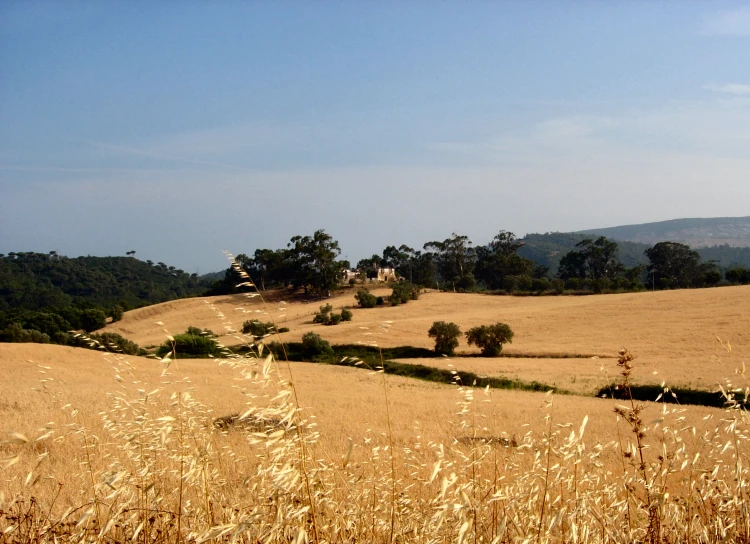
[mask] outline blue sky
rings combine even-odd
[[[344,255],[353,261],[402,243],[417,247],[457,232],[483,245],[502,229],[518,233],[566,231],[677,218],[750,215],[750,8],[745,2],[176,2],[7,2],[0,3],[0,252],[57,250],[66,255],[121,255],[133,249],[139,256],[201,273],[226,267],[221,250],[249,254],[259,247],[282,248],[292,236],[324,229],[340,242]]]

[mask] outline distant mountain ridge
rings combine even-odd
[[[694,248],[706,248],[715,246],[750,247],[750,216],[746,217],[698,218],[687,218],[640,224],[583,230],[574,234],[580,234],[605,236],[610,239],[626,241],[652,245],[662,241],[671,241],[686,244]]]
[[[577,243],[587,238],[594,238],[600,236],[604,236],[617,242],[619,247],[618,258],[626,267],[648,264],[648,259],[644,252],[658,242],[648,243],[624,240],[616,235],[606,234],[602,231],[615,230],[619,227],[592,232],[564,233],[559,232],[537,233],[529,233],[522,239],[524,246],[519,249],[518,254],[548,268],[553,276],[557,271],[562,257],[575,248]],[[697,247],[696,250],[703,261],[714,261],[721,269],[725,270],[736,266],[750,268],[750,247],[733,247],[728,244],[721,244],[708,247]],[[662,238],[657,241],[679,241],[672,238]],[[693,246],[689,243],[682,241],[688,245]]]

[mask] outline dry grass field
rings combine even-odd
[[[745,411],[647,403],[643,406],[584,396],[559,396],[504,390],[487,391],[418,381],[355,368],[250,358],[160,361],[50,345],[0,344],[0,431],[0,542],[94,541],[187,542],[747,542],[750,537],[748,419]],[[290,342],[312,329],[333,343],[377,342],[381,346],[432,346],[426,331],[436,319],[458,322],[462,329],[501,320],[517,333],[506,354],[597,355],[601,358],[479,358],[425,359],[419,362],[549,383],[586,393],[618,376],[617,350],[624,345],[637,355],[632,379],[711,388],[728,376],[744,387],[744,377],[734,373],[747,360],[749,288],[718,289],[600,296],[525,298],[429,293],[403,306],[354,310],[354,321],[329,328],[310,323],[317,305],[276,301],[264,308],[258,299],[239,296],[177,301],[129,312],[122,321],[106,327],[144,345],[161,343],[165,336],[157,321],[174,334],[194,325],[221,332],[252,317],[291,328],[283,337]],[[352,293],[328,301],[336,308],[354,305]],[[213,420],[233,414],[245,415],[217,427]],[[716,340],[717,335],[733,344],[731,352]]]
[[[353,291],[319,303],[283,303],[279,300],[263,305],[258,298],[249,299],[240,295],[175,301],[128,312],[122,321],[108,326],[106,330],[117,332],[143,346],[156,345],[164,341],[164,332],[155,323],[160,320],[171,333],[183,332],[188,326],[206,327],[218,334],[224,333],[224,322],[207,306],[212,305],[237,329],[246,319],[275,320],[279,327],[290,327],[290,332],[283,335],[284,341],[298,341],[305,332],[313,330],[333,344],[375,341],[383,347],[405,345],[432,348],[434,344],[426,333],[434,320],[454,321],[465,331],[474,326],[502,321],[510,325],[515,334],[513,343],[505,346],[504,354],[559,355],[614,357],[619,349],[626,347],[637,356],[641,369],[634,381],[641,383],[664,381],[673,386],[713,389],[735,370],[733,363],[725,362],[717,337],[730,342],[736,359],[750,360],[750,286],[709,289],[669,291],[576,297],[511,297],[430,292],[405,305],[357,310]],[[500,359],[493,361],[455,358],[452,364],[476,369],[490,375],[501,375],[539,381],[582,392],[590,392],[611,381],[602,370],[602,361],[594,359]],[[354,321],[330,327],[312,323],[313,313],[325,302],[336,308],[354,307]],[[478,353],[462,340],[458,352]],[[382,287],[373,294],[387,295],[389,290]],[[225,344],[238,343],[232,337],[222,339]],[[380,325],[391,322],[387,332]]]

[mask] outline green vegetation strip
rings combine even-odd
[[[678,387],[670,388],[666,393],[660,385],[631,385],[630,388],[633,399],[639,401],[654,401],[659,398],[658,402],[673,404],[695,405],[720,408],[725,408],[727,404],[726,399],[722,393],[717,391],[709,391]],[[595,396],[622,399],[629,399],[627,392],[613,384],[602,388],[597,392]],[[750,403],[746,402],[743,397],[737,400],[737,406],[750,407]]]
[[[296,361],[313,362],[373,369],[383,366],[388,374],[418,379],[437,383],[450,384],[458,383],[466,386],[544,392],[552,390],[557,394],[587,396],[535,381],[528,382],[500,377],[488,377],[465,371],[442,369],[423,365],[397,362],[391,359],[426,358],[439,358],[432,350],[410,346],[403,346],[392,348],[382,348],[382,364],[380,350],[376,347],[354,344],[336,345],[332,346],[333,352],[312,357],[305,353],[302,343],[287,343],[285,347],[288,358]],[[630,390],[634,400],[643,401],[674,403],[722,408],[726,406],[726,400],[721,393],[680,387],[670,388],[667,393],[659,385],[633,385]],[[625,392],[613,384],[598,390],[594,396],[622,399],[627,398]],[[267,345],[277,358],[283,358],[283,352],[279,343],[274,342]],[[739,405],[749,407],[750,403],[739,401]]]
[[[319,355],[311,359],[304,351],[303,343],[288,343],[284,345],[288,359],[297,361],[325,363],[336,365],[375,369],[382,366],[387,374],[413,378],[443,384],[459,384],[475,387],[489,387],[497,389],[508,389],[543,392],[553,390],[558,394],[574,394],[569,391],[535,381],[527,382],[499,377],[487,377],[464,371],[442,369],[423,365],[394,362],[391,358],[435,358],[435,353],[430,350],[408,346],[382,349],[382,359],[378,348],[353,344],[332,346],[334,353]],[[283,358],[283,352],[280,344],[275,342],[267,345],[277,358]]]

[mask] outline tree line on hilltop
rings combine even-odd
[[[104,327],[107,320],[118,321],[126,310],[184,297],[222,294],[254,289],[286,288],[322,298],[341,286],[345,271],[352,269],[350,262],[338,259],[342,251],[337,241],[322,229],[308,236],[294,236],[283,249],[257,249],[251,256],[240,253],[219,282],[163,264],[137,260],[131,251],[127,257],[67,257],[52,253],[0,253],[0,341],[11,342],[31,341],[78,345],[83,341],[69,331],[93,332]],[[419,287],[464,292],[487,292],[501,294],[577,294],[700,287],[750,283],[750,267],[736,264],[720,265],[742,261],[750,249],[717,247],[703,250],[723,258],[724,262],[703,258],[701,253],[683,244],[666,241],[650,246],[616,242],[605,237],[587,238],[579,235],[555,233],[517,238],[512,232],[500,231],[488,244],[475,246],[467,236],[453,233],[448,239],[425,242],[421,249],[391,245],[378,254],[358,261],[350,283],[363,283],[378,276],[379,269],[392,269],[404,285],[389,299],[390,304],[416,299]],[[106,341],[122,347],[125,343],[110,335]],[[362,291],[360,299],[368,299],[378,300]]]
[[[465,292],[476,290],[509,293],[580,293],[704,287],[727,283],[750,283],[750,269],[735,265],[723,270],[716,261],[703,259],[699,252],[684,244],[666,241],[650,246],[616,242],[605,237],[589,238],[573,235],[546,235],[552,242],[545,248],[539,235],[533,235],[534,251],[547,254],[558,253],[556,270],[528,256],[526,239],[518,239],[512,232],[500,231],[487,245],[475,246],[467,236],[455,234],[445,240],[426,242],[420,250],[404,245],[386,247],[383,252],[361,260],[356,265],[352,284],[377,277],[380,269],[393,269],[400,279],[423,287]],[[309,236],[294,236],[285,249],[258,249],[250,256],[242,253],[236,257],[236,264],[251,277],[259,289],[280,288],[304,289],[306,294],[327,295],[340,284],[344,271],[352,267],[348,261],[338,259],[341,252],[338,242],[322,229]],[[216,294],[233,292],[241,281],[239,271],[229,267],[222,281],[215,284],[211,291]],[[567,252],[560,251],[562,236]]]
[[[585,239],[596,239],[603,234],[587,235],[579,233],[568,233],[552,232],[543,234],[535,233],[526,235],[523,239],[524,245],[519,251],[519,255],[531,259],[537,264],[546,266],[553,271],[557,270],[561,259],[580,242]],[[703,261],[714,261],[722,272],[734,268],[750,268],[750,247],[734,247],[726,245],[717,245],[710,247],[695,248]],[[640,242],[616,240],[618,245],[618,258],[623,265],[627,267],[650,264],[645,251],[654,245]]]

